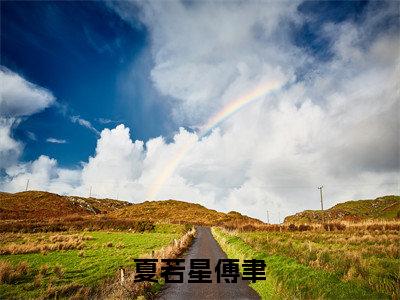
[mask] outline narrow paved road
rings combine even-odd
[[[216,275],[214,271],[214,268],[217,263],[218,259],[227,258],[225,253],[222,250],[211,234],[210,228],[204,227],[197,227],[197,236],[188,252],[185,258],[185,264],[184,283],[172,283],[166,284],[156,299],[170,300],[183,299],[193,300],[200,299],[260,299],[256,292],[247,285],[247,281],[243,281],[239,277],[237,283],[226,283],[221,279],[221,283],[217,283]],[[190,259],[194,258],[205,258],[210,259],[210,266],[212,270],[212,283],[187,283],[188,278],[187,273],[190,269]]]

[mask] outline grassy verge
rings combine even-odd
[[[279,255],[291,258],[297,262],[312,268],[333,273],[343,281],[349,281],[373,291],[387,295],[395,299],[400,298],[400,290],[399,286],[400,278],[400,236],[398,230],[352,230],[338,231],[279,232],[237,232],[238,236],[257,251],[271,255]]]
[[[212,228],[213,235],[230,258],[249,259],[264,259],[266,263],[267,280],[258,282],[250,285],[264,299],[294,298],[301,299],[381,299],[390,298],[384,295],[359,286],[351,282],[343,282],[336,274],[322,270],[316,269],[298,262],[294,259],[277,254],[269,255],[265,253],[257,251],[239,237],[231,233],[217,228]]]
[[[98,298],[117,299],[154,299],[156,294],[157,294],[165,283],[163,278],[161,278],[161,271],[162,263],[158,263],[157,266],[156,277],[159,281],[155,283],[144,282],[136,283],[134,281],[134,274],[135,270],[132,269],[128,269],[126,278],[123,284],[121,284],[119,279],[108,282],[102,293],[98,294]],[[191,244],[196,232],[194,227],[185,232],[185,234],[179,239],[175,239],[172,243],[155,251],[153,251],[149,254],[141,256],[143,258],[155,258],[159,260],[165,258],[176,258],[181,257]]]
[[[14,250],[16,254],[8,254],[0,255],[0,298],[23,298],[27,299],[47,297],[53,297],[57,295],[70,295],[72,291],[81,290],[81,293],[87,295],[88,291],[94,289],[105,280],[114,277],[120,267],[133,269],[134,265],[133,259],[155,251],[171,243],[182,236],[185,228],[179,225],[157,225],[153,232],[138,233],[124,232],[107,232],[101,231],[56,233],[16,234],[8,233],[2,235],[1,249]],[[20,253],[21,249],[25,251],[32,246],[32,253]],[[39,245],[48,245],[40,249]]]

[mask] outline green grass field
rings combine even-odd
[[[250,285],[265,299],[285,299],[290,298],[309,299],[397,299],[399,295],[400,270],[399,249],[398,245],[399,239],[398,232],[376,232],[372,233],[362,232],[256,232],[230,232],[213,227],[213,234],[227,255],[232,258],[249,259],[255,258],[264,259],[266,263],[267,281],[261,281]]]
[[[0,298],[34,298],[45,297],[52,290],[62,289],[67,286],[76,286],[94,287],[100,284],[103,280],[114,276],[120,267],[128,267],[134,265],[133,259],[169,244],[175,239],[180,237],[184,231],[184,226],[176,225],[157,225],[154,232],[137,233],[125,232],[103,232],[99,231],[85,232],[18,234],[2,234],[2,240],[0,247],[5,253],[12,251],[16,254],[6,254],[0,255],[0,261],[2,268],[0,276],[2,281],[0,288]],[[10,263],[15,274],[13,279],[7,278],[13,275],[7,275],[7,270],[3,269],[6,262]],[[37,250],[34,246],[42,246],[49,245],[45,250]],[[65,250],[52,249],[51,244],[61,248],[72,248]],[[17,254],[22,251],[35,251],[38,253],[29,253]],[[79,236],[79,242],[76,241]]]

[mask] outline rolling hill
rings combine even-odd
[[[43,219],[55,218],[63,216],[78,215],[83,216],[90,215],[105,214],[117,209],[130,205],[128,202],[109,199],[105,199],[85,198],[73,196],[62,196],[48,192],[38,191],[28,191],[13,194],[1,192],[0,195],[0,220]]]
[[[224,213],[209,209],[199,204],[191,203],[175,200],[164,200],[162,201],[147,201],[142,203],[136,204],[113,211],[110,216],[139,220],[148,220],[156,222],[191,224],[208,225],[219,225],[231,223],[250,224],[265,224],[257,219],[242,215],[240,213],[232,211],[228,213]]]
[[[324,211],[316,210],[307,210],[285,218],[284,223],[308,223],[326,221],[359,221],[372,219],[389,220],[400,218],[400,196],[390,195],[392,196],[385,196],[370,200],[361,200],[349,201],[337,204],[331,208]]]
[[[247,224],[260,225],[264,223],[257,219],[252,218],[233,211],[228,213],[224,213],[209,209],[198,204],[175,200],[148,201],[137,204],[117,200],[105,199],[86,198],[74,196],[63,196],[47,192],[39,191],[29,191],[12,194],[8,193],[0,192],[0,220],[33,220],[40,221],[58,218],[65,218],[71,216],[88,217],[95,216],[100,217],[103,215],[116,220],[143,221],[151,221],[155,223],[177,223],[184,224],[217,225],[227,224],[233,226]]]

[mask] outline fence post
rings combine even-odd
[[[123,268],[121,268],[120,271],[120,284],[123,285],[124,284],[125,278],[124,279],[125,274],[123,273],[125,273]]]

